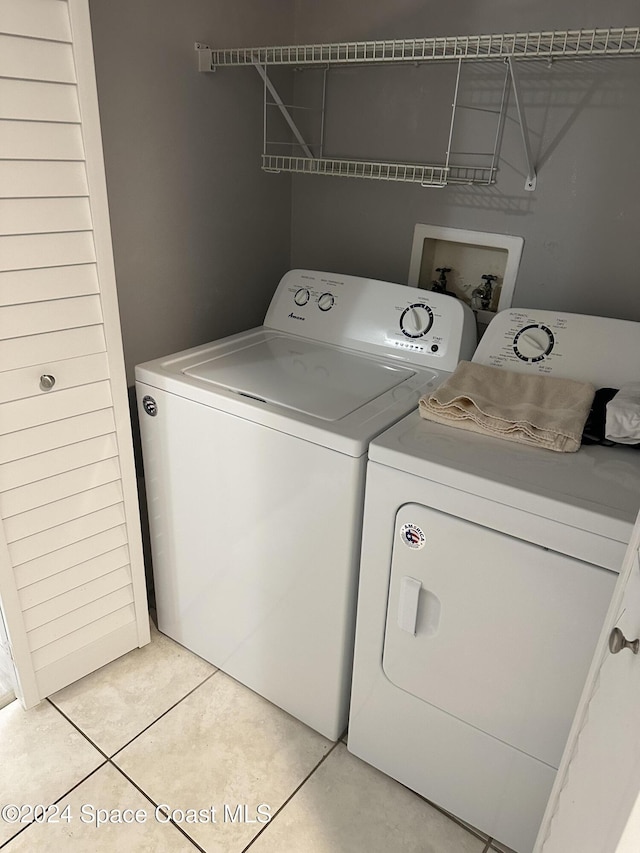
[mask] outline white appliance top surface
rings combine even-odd
[[[447,374],[390,358],[386,359],[340,347],[327,345],[260,327],[222,340],[136,366],[136,381],[147,386],[142,392],[154,396],[161,391],[173,394],[353,456],[365,455],[370,440],[417,406],[420,396],[437,386]]]
[[[434,423],[412,412],[372,442],[369,451],[370,460],[494,501],[584,529],[625,541],[640,506],[640,449],[584,444],[577,453],[558,453]],[[640,323],[531,309],[507,309],[492,320],[473,357],[473,361],[519,372],[579,379],[593,383],[595,387],[618,387],[636,375],[640,361]]]
[[[316,342],[285,335],[274,335],[224,355],[219,356],[184,370],[184,374],[228,389],[259,401],[271,403],[324,420],[332,421],[342,418],[415,375],[415,371],[403,366],[385,363],[348,351]]]
[[[605,517],[624,521],[624,526],[634,521],[640,502],[640,451],[629,448],[594,445],[584,446],[576,453],[557,453],[434,423],[413,412],[373,441],[368,452],[371,460],[492,500],[532,511],[549,518],[560,520],[559,516],[564,510],[566,518],[576,519],[578,510],[587,510]]]

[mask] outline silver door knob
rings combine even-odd
[[[640,646],[640,639],[636,639],[632,641],[627,640],[621,630],[616,627],[612,631],[609,637],[609,649],[612,654],[616,654],[627,648],[631,650],[633,654],[638,654]]]
[[[56,381],[54,376],[47,374],[43,374],[40,378],[40,388],[44,391],[51,390],[54,386]]]

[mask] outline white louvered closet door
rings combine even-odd
[[[29,707],[53,692],[149,640],[149,631],[133,455],[119,324],[87,0],[0,0],[0,599],[24,706]]]

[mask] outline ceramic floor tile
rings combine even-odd
[[[210,853],[240,853],[265,823],[266,809],[257,811],[263,803],[273,814],[303,781],[332,746],[329,741],[219,671],[117,755],[113,761],[158,804],[165,804],[171,809],[215,809],[216,823],[181,824],[184,830]]]
[[[49,702],[45,701],[25,712],[16,700],[0,711],[0,804],[33,805],[48,805],[58,799],[104,762],[104,758]],[[0,845],[18,831],[22,825],[0,820]]]
[[[484,853],[485,842],[472,835],[421,798],[354,756],[340,743],[331,754],[252,845],[249,853],[389,853]]]
[[[497,851],[497,853],[515,853],[517,852],[508,847],[498,842],[499,841],[492,840],[490,851]]]
[[[483,839],[486,845],[491,840],[490,836],[486,833],[478,829],[455,815],[452,814],[443,809],[438,809],[441,811],[452,820],[458,823],[472,833]],[[513,851],[505,850],[505,853],[513,853]],[[433,807],[438,808],[438,805]]]
[[[107,764],[99,769],[59,803],[57,812],[50,811],[46,814],[59,822],[33,823],[10,842],[2,853],[58,853],[62,851],[66,853],[112,853],[116,851],[129,851],[137,853],[196,853],[196,849],[175,826],[156,819],[154,805],[142,794],[112,765]]]
[[[161,634],[152,626],[151,643],[129,653],[53,695],[50,700],[81,729],[98,747],[111,756],[215,671],[214,667]]]

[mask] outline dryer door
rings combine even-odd
[[[617,576],[611,572],[421,505],[405,504],[397,513],[382,668],[396,686],[497,738],[557,768]]]

